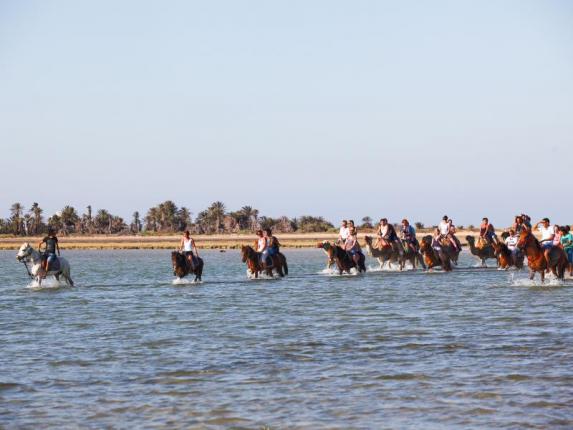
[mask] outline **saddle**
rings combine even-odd
[[[476,248],[480,249],[480,250],[484,248],[488,245],[488,243],[484,238],[480,236],[477,241],[476,246]]]
[[[447,237],[442,237],[440,240],[440,244],[445,248],[451,246],[451,243],[449,238]]]

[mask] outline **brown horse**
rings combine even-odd
[[[567,257],[563,249],[557,246],[552,247],[549,253],[549,265],[539,242],[528,229],[524,229],[520,234],[517,247],[523,250],[528,260],[528,265],[530,272],[530,279],[533,280],[536,272],[540,274],[541,281],[544,282],[545,272],[549,269],[559,279],[563,280],[566,269],[568,265]]]
[[[436,251],[432,246],[432,236],[428,235],[423,237],[420,243],[420,251],[429,270],[435,267],[441,266],[444,271],[450,271],[452,270],[450,254],[444,250],[442,244],[442,250]]]
[[[486,259],[496,259],[497,261],[497,256],[495,250],[493,246],[487,242],[480,247],[476,247],[475,242],[475,237],[468,235],[466,237],[470,250],[470,252],[481,260],[481,266],[487,268]]]
[[[195,265],[194,263],[194,268],[192,271],[189,262],[186,256],[182,253],[178,251],[174,251],[171,253],[171,257],[173,269],[173,274],[179,278],[183,278],[192,272],[195,276],[195,281],[201,281],[204,264],[203,260],[199,257],[194,257]]]
[[[242,258],[242,262],[247,264],[248,269],[257,279],[260,272],[266,272],[266,276],[273,277],[273,268],[277,273],[281,278],[288,274],[288,267],[286,257],[280,252],[276,255],[272,256],[272,265],[268,266],[265,262],[261,262],[260,253],[256,252],[252,247],[247,245],[241,247]]]
[[[524,261],[524,256],[522,252],[517,255],[511,252],[511,251],[505,243],[501,242],[493,242],[492,246],[495,252],[495,254],[498,260],[499,267],[506,270],[511,267],[515,267],[522,270]]]
[[[317,247],[322,248],[327,254],[329,258],[329,262],[336,262],[340,275],[344,272],[350,273],[351,268],[356,268],[359,272],[366,272],[365,261],[365,257],[363,253],[358,254],[357,262],[342,248],[336,244],[332,244],[327,241],[318,244]]]

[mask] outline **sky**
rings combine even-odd
[[[69,203],[81,213],[88,204],[130,219],[135,210],[142,212],[168,198],[196,214],[215,200],[223,201],[230,211],[249,204],[269,216],[321,215],[334,222],[342,218],[383,217],[435,224],[446,213],[459,224],[478,224],[484,215],[497,225],[510,225],[513,215],[524,211],[536,218],[548,216],[557,223],[573,223],[571,168],[573,152],[573,1],[538,1],[254,1],[14,1],[0,0],[0,216],[8,216],[11,203],[19,201],[27,208],[36,200],[49,215]]]

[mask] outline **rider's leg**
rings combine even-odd
[[[453,238],[456,244],[457,251],[461,251],[462,249],[462,247],[461,243],[457,237],[458,236],[452,235]]]
[[[544,250],[544,255],[546,260],[547,266],[547,270],[549,270],[550,262],[550,255],[551,247],[546,247]]]

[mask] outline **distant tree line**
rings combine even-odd
[[[236,211],[227,211],[225,204],[219,201],[214,202],[206,209],[198,213],[194,220],[189,209],[185,207],[179,207],[170,199],[149,209],[143,218],[137,210],[133,213],[131,222],[127,223],[122,217],[112,214],[105,209],[94,210],[89,205],[81,215],[74,207],[67,205],[59,211],[46,218],[43,210],[36,201],[27,209],[20,203],[14,203],[10,209],[10,218],[0,220],[0,234],[7,234],[25,236],[45,234],[52,227],[59,235],[78,234],[109,234],[174,233],[189,230],[193,233],[202,234],[253,232],[260,228],[271,228],[276,232],[288,233],[293,232],[325,232],[336,228],[321,216],[303,216],[296,218],[290,218],[286,216],[275,218],[260,215],[258,210],[246,205]],[[370,218],[365,216],[363,226],[369,228]]]

